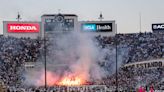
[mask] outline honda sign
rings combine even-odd
[[[40,31],[40,27],[39,23],[9,23],[8,22],[7,27],[8,32],[13,33],[35,33]]]

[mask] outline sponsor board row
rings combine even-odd
[[[33,32],[31,33],[35,32],[33,33],[38,32],[42,31],[40,30],[41,26],[39,23],[29,23],[31,22],[27,23],[20,23],[17,22],[13,23],[7,23],[7,31],[11,33],[20,33],[18,32],[23,33],[24,33],[28,32],[26,33]],[[81,30],[84,31],[89,32],[87,31],[92,32],[112,32],[113,30],[112,26],[114,25],[111,23],[86,23],[81,25]],[[159,31],[164,30],[164,23],[160,23],[158,24],[152,24],[152,30],[155,31]]]
[[[7,23],[7,31],[10,33],[20,33],[18,32],[22,33],[26,33],[27,31],[27,33],[31,32],[34,33],[32,32],[36,33],[34,32],[40,32],[40,24],[38,23]],[[82,31],[86,31],[99,32],[111,32],[112,30],[112,23],[97,23],[93,24],[89,23],[90,24],[83,24],[82,27]]]

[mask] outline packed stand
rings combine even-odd
[[[127,52],[123,52],[126,54],[127,53],[129,54],[124,59],[122,63],[122,65],[118,70],[118,82],[119,88],[130,90],[133,90],[142,85],[143,86],[146,88],[153,86],[155,90],[156,89],[164,90],[164,89],[162,86],[163,81],[161,80],[164,80],[162,76],[163,76],[164,72],[164,67],[159,67],[151,69],[132,69],[134,68],[129,69],[125,69],[124,66],[126,64],[143,61],[147,60],[160,59],[164,57],[164,38],[163,33],[136,33],[132,34],[118,34],[114,37],[102,37],[100,36],[96,37],[99,42],[99,44],[101,47],[102,48],[106,48],[113,47],[113,49],[116,49],[116,45],[118,50],[117,54],[120,54],[121,52],[122,51],[118,49],[122,49],[125,48],[129,50]],[[115,87],[116,83],[116,74],[111,75],[113,76],[107,76],[101,83],[106,85],[110,88]],[[118,62],[120,62],[119,59]]]
[[[26,62],[36,62],[40,54],[41,41],[37,39],[24,38],[20,38],[8,37],[1,36],[0,39],[0,58],[0,79],[6,87],[13,87],[11,86],[17,87],[21,85],[21,83],[24,79],[24,77],[22,76],[22,72],[23,74],[25,68],[24,66]]]
[[[156,89],[160,90],[164,90],[163,83],[164,85],[164,80],[162,76],[164,76],[164,67],[149,69],[142,69],[124,68],[123,65],[126,64],[143,61],[146,60],[159,59],[164,57],[164,38],[163,33],[136,33],[132,34],[118,34],[114,37],[106,37],[98,36],[97,35],[96,40],[100,43],[98,44],[100,48],[104,48],[111,49],[112,53],[104,59],[107,59],[105,63],[100,63],[101,66],[110,71],[110,67],[112,63],[109,62],[111,58],[112,58],[113,62],[115,60],[114,56],[112,56],[112,54],[116,54],[113,49],[118,48],[118,54],[122,53],[126,53],[122,62],[118,69],[118,85],[120,89],[125,90],[134,90],[140,86],[141,85],[148,89],[151,85],[152,86]],[[3,81],[4,85],[7,85],[7,88],[12,90],[12,86],[16,88],[21,85],[21,82],[25,79],[21,75],[24,70],[24,66],[25,62],[36,62],[40,55],[41,55],[42,43],[41,41],[37,39],[33,40],[28,38],[19,38],[21,39],[10,37],[5,37],[1,36],[0,39],[0,47],[1,45],[0,52],[0,80]],[[101,80],[96,80],[98,81],[94,84],[105,85],[110,89],[115,89],[116,81],[116,76],[115,72],[110,74],[106,77]],[[40,87],[36,88],[36,87],[27,89],[35,92],[39,92],[44,90],[44,87]],[[47,88],[50,90],[56,90],[56,88]],[[24,89],[19,89],[22,90],[26,90]]]

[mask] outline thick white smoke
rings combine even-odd
[[[54,39],[50,41],[50,43],[53,42],[52,46],[50,46],[51,48],[50,47],[51,52],[49,54],[48,59],[49,57],[49,62],[51,62],[55,65],[54,67],[59,67],[59,72],[60,71],[64,71],[67,75],[68,72],[70,72],[83,78],[89,81],[92,76],[95,79],[99,79],[104,75],[103,72],[98,64],[99,53],[99,49],[96,44],[97,43],[92,40],[95,39],[91,36],[83,33],[73,32],[71,33],[58,35],[54,38],[51,39]],[[51,49],[52,47],[53,49],[52,51]],[[60,67],[61,65],[63,68]],[[51,70],[53,69],[49,69]],[[61,75],[63,75],[62,73]],[[65,69],[66,68],[68,69]]]
[[[110,63],[111,65],[111,72],[110,73],[114,73],[113,70],[115,69],[115,60],[114,55],[115,55],[114,51],[115,51],[113,47],[107,49],[103,49],[99,47],[98,46],[96,40],[90,35],[83,33],[75,32],[71,32],[69,33],[57,34],[53,35],[53,37],[49,39],[47,50],[47,84],[51,86],[53,85],[59,80],[65,76],[69,76],[69,75],[73,76],[77,76],[87,81],[91,81],[103,78],[107,75],[107,73],[99,64],[105,62],[103,61]],[[44,85],[45,81],[44,75],[44,57],[42,57],[37,63],[34,69],[28,73],[25,73],[26,80],[25,83],[27,85],[31,85],[40,86]],[[109,59],[105,61],[105,57],[109,57],[114,59]],[[43,60],[43,64],[39,64],[41,63]],[[108,72],[109,73],[109,69]]]

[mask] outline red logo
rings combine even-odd
[[[18,32],[23,33],[30,33],[39,32],[40,31],[40,27],[39,23],[14,23],[10,24],[7,24],[8,32],[16,33],[20,33]]]

